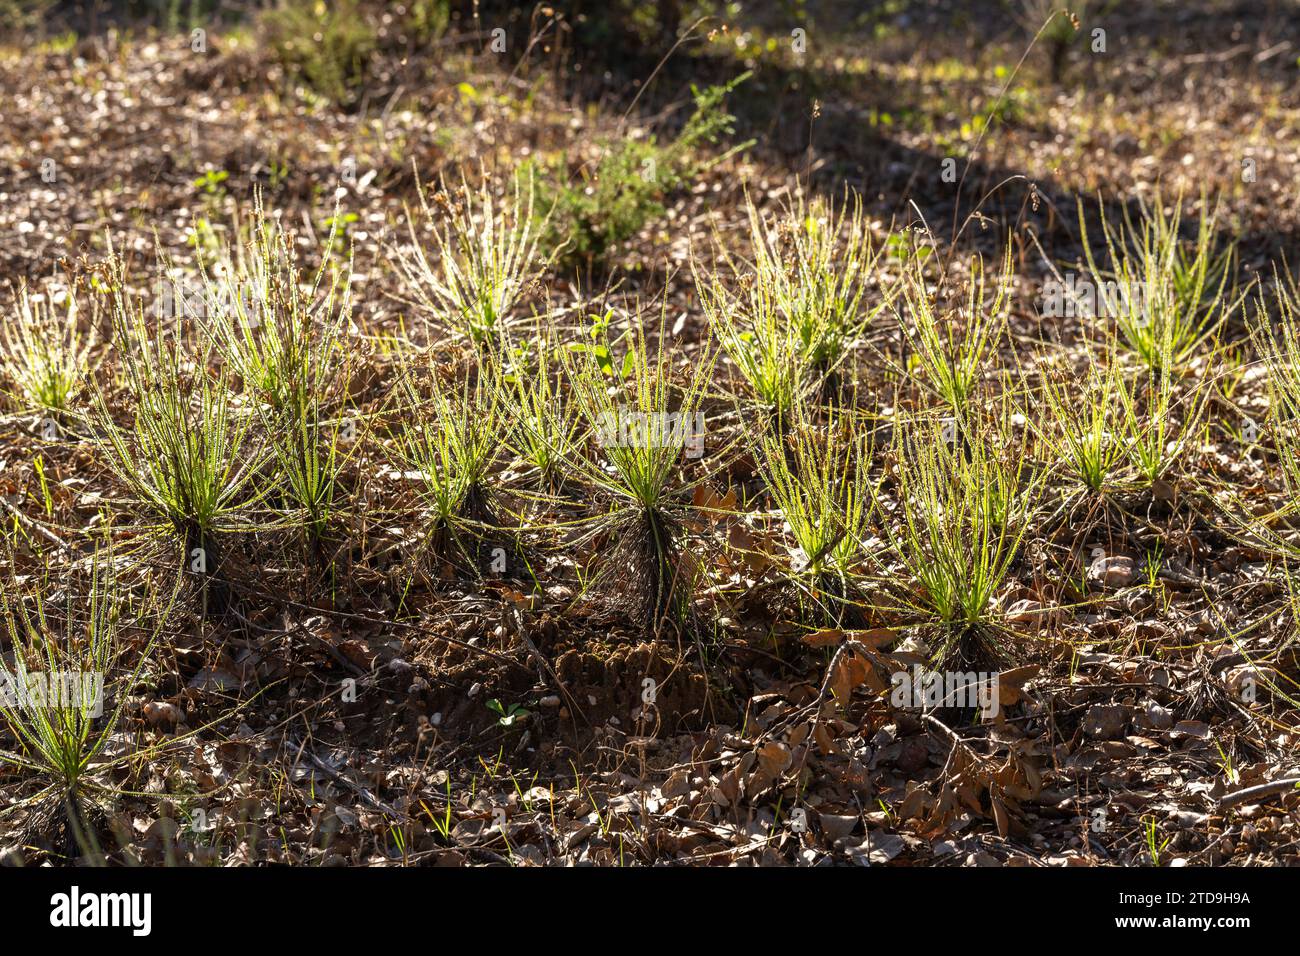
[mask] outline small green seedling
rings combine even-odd
[[[503,727],[511,727],[523,722],[531,713],[521,705],[513,704],[506,706],[501,703],[499,699],[493,698],[486,702],[487,709],[498,715],[498,724]]]
[[[1147,816],[1146,821],[1146,839],[1152,865],[1157,867],[1161,866],[1161,856],[1173,838],[1166,838],[1162,841],[1158,840],[1155,816]]]
[[[1153,590],[1157,589],[1159,582],[1159,575],[1163,565],[1163,541],[1145,555],[1144,572],[1147,588]]]

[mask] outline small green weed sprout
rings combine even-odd
[[[733,289],[718,272],[707,271],[693,259],[692,265],[697,293],[713,334],[721,344],[729,361],[738,369],[754,397],[772,421],[786,421],[803,391],[803,378],[795,330],[778,308],[774,288],[756,275],[743,277]],[[732,262],[732,270],[738,279],[742,269]]]
[[[1192,387],[1180,382],[1172,373],[1143,366],[1132,380],[1124,378],[1118,391],[1121,407],[1127,461],[1143,487],[1150,489],[1167,480],[1197,431],[1211,390],[1203,385]]]
[[[860,196],[852,192],[838,209],[820,197],[806,204],[801,195],[786,209],[782,229],[788,236],[788,250],[784,253],[785,269],[774,270],[781,310],[797,332],[800,356],[806,367],[816,375],[832,374],[842,363],[857,338],[892,301],[892,293],[883,293],[868,309],[865,300],[886,246],[874,246],[863,218]],[[760,270],[773,268],[770,246],[762,257]]]

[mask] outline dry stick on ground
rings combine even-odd
[[[512,608],[513,613],[506,616],[513,634],[521,640],[530,656],[549,676],[570,706],[572,713],[585,721],[586,717],[574,697],[533,642],[527,635],[517,610]],[[413,630],[420,630],[416,626],[397,621],[381,621],[358,614],[326,609],[314,608],[287,600],[286,604],[318,613],[375,624],[385,623],[395,626],[404,626]],[[314,634],[300,623],[293,630],[300,630],[318,642],[338,661],[346,668],[358,674],[367,673],[348,661],[327,641]],[[440,635],[435,638],[517,666],[524,666],[510,657],[492,652],[455,638]],[[245,591],[268,599],[267,594],[254,587],[246,587]],[[263,630],[269,630],[253,623],[238,615],[246,623]],[[284,633],[290,634],[295,631],[291,630]]]
[[[820,714],[830,678],[839,659],[846,647],[853,646],[861,651],[863,647],[858,641],[848,640],[837,649],[827,670],[816,699],[782,716],[754,738],[753,745],[757,747],[767,740],[775,740],[778,735],[798,725],[806,713],[815,713],[809,736],[811,739],[820,723]],[[805,750],[804,759],[797,770],[801,772],[807,757]],[[677,769],[687,766],[694,766],[694,762],[668,769]],[[779,660],[771,655],[767,655],[774,660]]]
[[[817,695],[813,720],[808,737],[808,746],[804,748],[799,765],[795,772],[796,780],[806,765],[808,756],[816,742],[816,733],[822,722],[822,716],[831,680],[844,653],[851,649],[856,653],[860,653],[864,659],[870,660],[871,656],[863,644],[853,639],[848,639],[841,644],[833,656]]]
[[[75,555],[77,552],[66,542],[60,538],[38,521],[27,515],[4,498],[0,496],[0,504],[20,522],[32,529],[63,550]]]
[[[266,633],[291,637],[296,633],[302,633],[316,642],[343,668],[357,676],[370,676],[370,672],[366,671],[349,660],[333,645],[324,638],[307,628],[302,621],[291,625],[286,623],[284,628],[273,628],[264,626],[249,619],[232,606],[229,610],[245,627]]]
[[[407,622],[370,617],[359,613],[315,607],[274,595],[247,582],[231,582],[229,586],[243,594],[278,602],[285,608],[292,608],[341,619],[379,626],[386,626],[425,633],[422,627]],[[534,644],[524,632],[521,619],[511,623],[514,634],[521,638],[531,656],[544,667],[573,708],[571,712],[587,719],[568,690]],[[301,622],[282,632],[254,623],[236,612],[235,616],[248,625],[263,631],[291,635],[300,630],[324,646],[331,655],[347,669],[359,674],[368,673],[344,658],[326,641],[305,628]],[[482,648],[463,640],[446,635],[438,635],[433,638],[525,670],[526,666],[512,657]],[[71,550],[70,546],[60,542],[65,549]],[[0,497],[0,503],[10,506]]]
[[[356,794],[368,804],[395,819],[403,819],[405,815],[378,798],[368,789],[346,778],[320,758],[310,749],[305,741],[299,742],[291,738],[286,741],[290,749],[308,758],[314,766],[332,780]]]
[[[1219,809],[1225,809],[1258,798],[1273,796],[1296,790],[1300,785],[1300,777],[1290,777],[1242,789],[1225,795],[1219,799]]]

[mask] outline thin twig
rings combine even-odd
[[[1258,798],[1274,796],[1293,791],[1300,786],[1300,777],[1290,777],[1242,789],[1225,795],[1219,799],[1219,809],[1225,809]]]

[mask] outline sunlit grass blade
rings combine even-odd
[[[851,192],[839,207],[819,197],[806,204],[801,194],[786,210],[782,226],[789,237],[782,268],[776,271],[781,311],[796,331],[799,353],[806,367],[817,375],[827,375],[837,370],[862,332],[891,303],[894,293],[888,288],[880,290],[869,307],[866,302],[886,247],[874,244],[864,220],[860,195]]]
[[[696,290],[713,334],[748,386],[753,397],[765,410],[768,416],[779,421],[787,418],[801,395],[803,378],[796,331],[779,309],[772,283],[763,281],[761,271],[756,277],[740,279],[734,286],[719,273],[707,270],[699,263],[692,260]],[[751,205],[751,217],[756,216]]]

